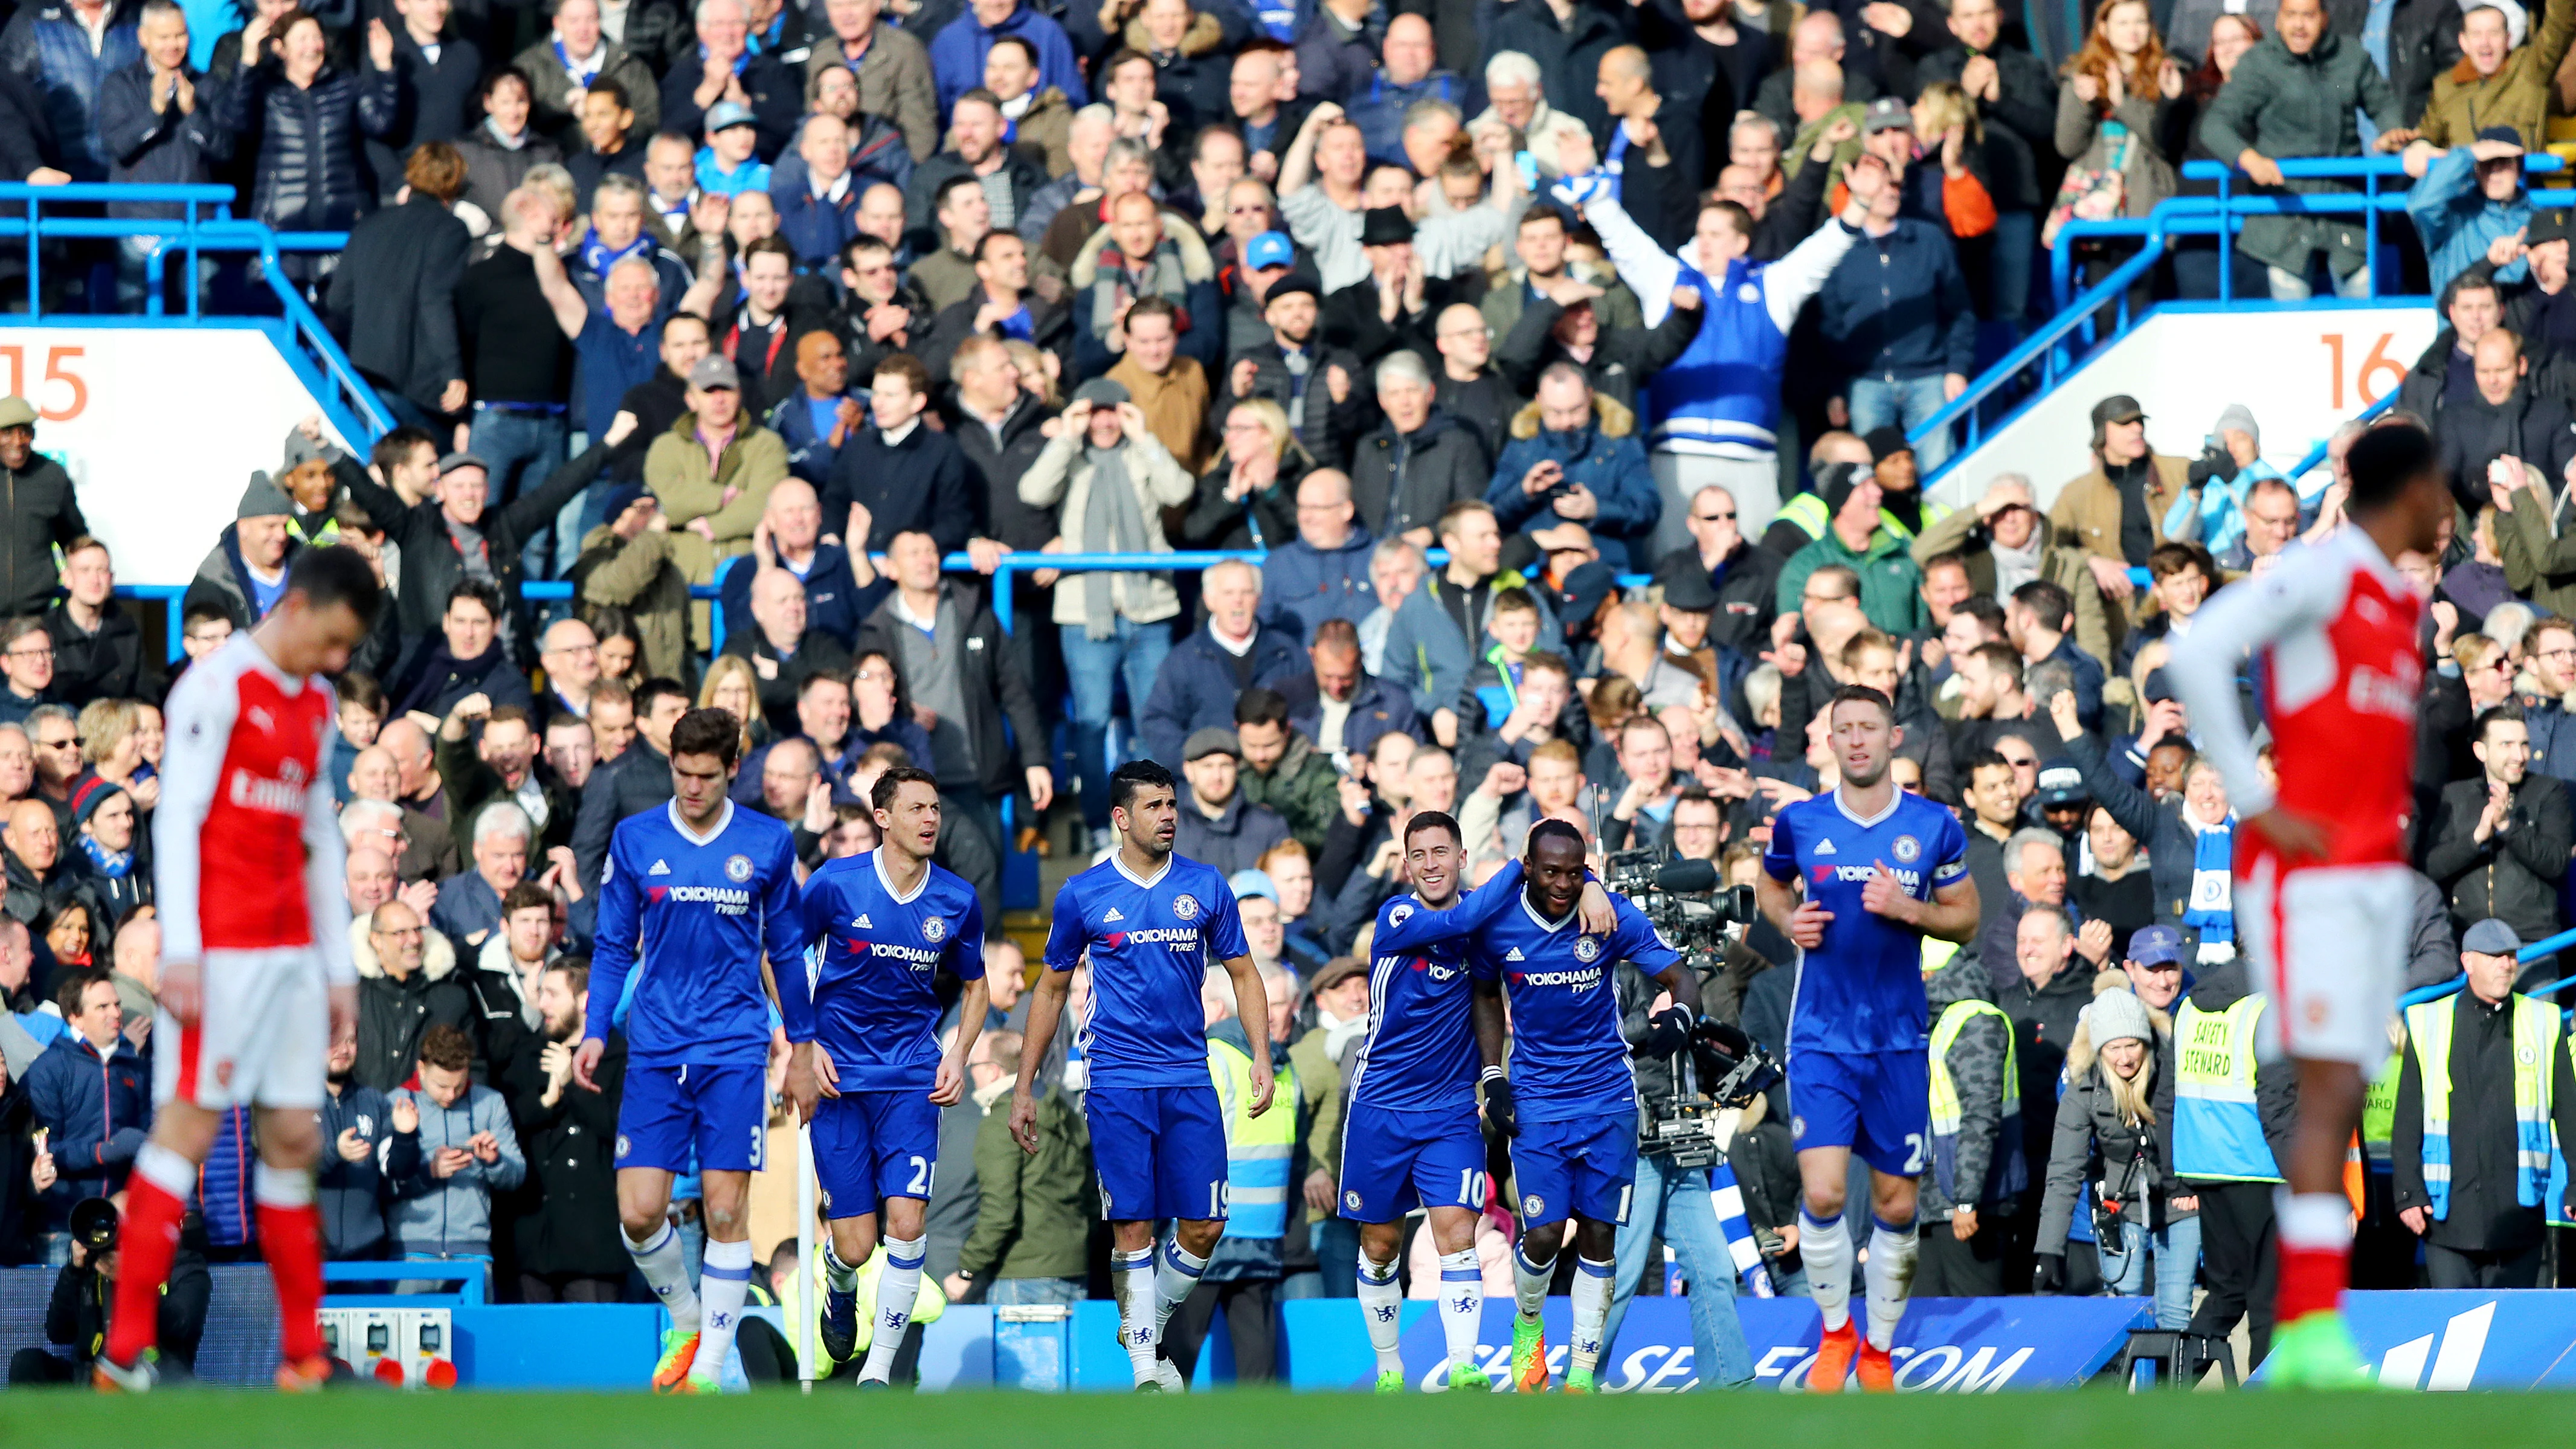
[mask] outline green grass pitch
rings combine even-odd
[[[531,1444],[564,1449],[865,1443],[924,1449],[995,1445],[1040,1449],[1641,1449],[1651,1446],[1890,1444],[1988,1449],[2066,1449],[2115,1444],[2418,1449],[2564,1442],[2570,1401],[2551,1395],[2126,1394],[2105,1386],[2067,1394],[1931,1395],[1811,1402],[1785,1394],[1616,1396],[1593,1400],[1291,1394],[1251,1391],[1172,1399],[984,1393],[864,1396],[839,1386],[807,1396],[774,1391],[710,1402],[630,1396],[497,1393],[436,1396],[357,1390],[310,1398],[210,1391],[167,1392],[142,1400],[101,1398],[77,1391],[0,1394],[0,1444],[232,1445],[279,1449],[434,1449]]]

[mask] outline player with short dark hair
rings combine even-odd
[[[1482,1305],[1482,1274],[1473,1234],[1490,1189],[1476,1097],[1480,1064],[1466,943],[1471,934],[1517,898],[1523,869],[1516,861],[1481,888],[1464,889],[1466,862],[1459,823],[1445,812],[1418,811],[1406,823],[1401,846],[1413,889],[1381,906],[1373,936],[1369,1022],[1348,1087],[1341,1180],[1341,1216],[1359,1224],[1358,1298],[1378,1362],[1378,1392],[1401,1392],[1405,1386],[1398,1348],[1401,1298],[1396,1272],[1406,1217],[1422,1206],[1441,1261],[1440,1313],[1448,1356],[1447,1387],[1455,1391],[1491,1387],[1475,1356]],[[1587,926],[1604,933],[1614,924],[1607,896],[1586,885]]]
[[[1799,948],[1786,1069],[1802,1188],[1800,1248],[1824,1325],[1806,1387],[1809,1392],[1839,1392],[1856,1356],[1863,1391],[1893,1392],[1892,1336],[1905,1306],[1917,1251],[1916,1182],[1929,1165],[1929,1008],[1921,977],[1925,936],[1963,943],[1973,938],[1980,914],[1961,825],[1947,809],[1897,788],[1888,770],[1904,735],[1886,695],[1860,685],[1835,692],[1826,715],[1839,774],[1837,788],[1780,810],[1756,885],[1761,911]],[[1853,1152],[1869,1163],[1874,1227],[1865,1271],[1869,1330],[1865,1344],[1847,1312],[1853,1248],[1842,1218]]]
[[[932,862],[942,821],[937,777],[922,769],[898,765],[875,780],[870,801],[881,844],[873,851],[825,862],[807,881],[802,897],[803,935],[816,959],[807,1037],[792,1032],[787,1089],[802,1119],[811,1122],[818,1186],[830,1231],[825,1251],[827,1286],[820,1331],[823,1348],[837,1362],[853,1356],[857,1329],[856,1273],[882,1239],[888,1256],[876,1284],[876,1309],[860,1385],[885,1385],[910,1319],[925,1259],[924,1216],[937,1164],[940,1110],[964,1099],[966,1061],[985,1018],[984,919],[973,886]],[[942,1006],[933,984],[943,969],[963,983],[956,1038],[943,1054],[936,1037]],[[802,971],[781,975],[782,997],[805,990]]]
[[[766,1070],[772,1034],[771,999],[791,1041],[813,1039],[791,831],[785,824],[731,802],[727,790],[739,766],[740,724],[725,710],[698,708],[679,717],[670,734],[671,802],[617,824],[603,869],[592,967],[599,1010],[589,1012],[572,1068],[575,1081],[590,1091],[628,972],[641,971],[625,1028],[628,1054],[619,1112],[616,1163],[619,1214],[630,1256],[672,1316],[652,1384],[660,1392],[717,1393],[750,1281],[749,1179],[762,1165],[767,1126]],[[672,1178],[694,1166],[701,1172],[706,1240],[699,1289],[692,1289],[678,1235],[667,1219]]]
[[[2365,1084],[2389,1050],[2385,1028],[2406,963],[2406,936],[2391,925],[2413,918],[2406,836],[2423,659],[2418,633],[2425,603],[2394,564],[2401,553],[2437,554],[2453,505],[2430,437],[2412,424],[2384,422],[2359,436],[2348,452],[2347,527],[2283,557],[2278,566],[2212,597],[2174,650],[2168,671],[2238,814],[2232,908],[2251,975],[2269,997],[2255,1025],[2267,1050],[2296,1061],[2300,1101],[2280,1213],[2277,1324],[2266,1375],[2300,1387],[2359,1387],[2369,1382],[2338,1303],[2348,1279],[2353,1226],[2342,1188],[2344,1150],[2361,1119]],[[2250,653],[2273,743],[2278,786],[2261,768],[2238,706],[2237,680]],[[2194,1093],[2188,1075],[2178,1080],[2182,1111]]]
[[[331,1376],[318,1317],[322,1285],[322,1242],[314,1173],[330,1040],[355,1020],[357,980],[345,930],[344,855],[329,772],[337,709],[327,676],[342,672],[375,621],[383,596],[369,563],[350,548],[322,546],[299,551],[278,604],[260,622],[198,659],[169,694],[160,804],[153,823],[155,899],[163,933],[153,1092],[158,1108],[149,1139],[136,1153],[119,1241],[120,1263],[111,1328],[93,1363],[93,1382],[106,1391],[148,1391],[158,1375],[150,1354],[187,1202],[230,1108],[254,1106],[260,1163],[252,1173],[258,1235],[282,1308],[280,1388],[318,1390]]]
[[[1607,932],[1578,913],[1586,882],[1585,841],[1574,825],[1550,818],[1530,828],[1522,868],[1527,879],[1498,905],[1471,938],[1469,964],[1476,988],[1475,1027],[1483,1062],[1487,1117],[1513,1139],[1511,1153],[1523,1232],[1512,1257],[1517,1299],[1512,1362],[1515,1390],[1547,1392],[1550,1376],[1540,1316],[1570,1218],[1577,1257],[1566,1393],[1592,1393],[1613,1286],[1616,1232],[1631,1208],[1639,1134],[1634,1079],[1611,974],[1623,960],[1655,979],[1673,998],[1636,1054],[1668,1055],[1686,1044],[1700,1004],[1696,977],[1635,906],[1613,895]],[[1506,991],[1510,1010],[1511,1067],[1504,1071]]]
[[[1121,1335],[1139,1392],[1178,1391],[1184,1381],[1160,1350],[1163,1325],[1199,1280],[1227,1218],[1227,1140],[1210,1068],[1199,994],[1208,965],[1219,961],[1231,979],[1251,1067],[1250,1115],[1268,1111],[1272,1094],[1266,989],[1251,956],[1227,879],[1208,866],[1172,854],[1178,816],[1173,776],[1158,763],[1135,760],[1110,775],[1110,819],[1119,839],[1109,858],[1074,876],[1058,893],[1041,976],[1031,1005],[1010,1120],[1012,1133],[1029,1154],[1039,1151],[1032,1081],[1059,1024],[1073,970],[1087,958],[1092,969],[1092,1008],[1075,1036],[1091,1073],[1084,1100],[1105,1217],[1111,1225],[1113,1287],[1121,1312]],[[1156,1248],[1155,1224],[1175,1219],[1174,1235]]]

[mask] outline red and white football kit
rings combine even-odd
[[[2366,533],[2349,526],[2314,545],[2294,550],[2267,572],[2216,594],[2172,653],[2169,671],[2205,753],[2221,771],[2240,822],[2278,805],[2325,826],[2329,850],[2319,859],[2286,859],[2256,830],[2237,833],[2233,918],[2252,982],[2273,1004],[2262,1016],[2263,1045],[2269,1053],[2354,1063],[2370,1074],[2384,1060],[2412,913],[2412,882],[2404,850],[2422,662],[2419,632],[2423,603]],[[2275,748],[2278,794],[2261,776],[2238,703],[2237,668],[2248,654]]]
[[[319,1108],[324,1101],[329,1029],[327,987],[356,980],[345,923],[344,848],[326,775],[337,711],[328,683],[285,675],[246,630],[184,672],[169,697],[161,803],[154,822],[155,882],[168,960],[199,960],[202,998],[198,1024],[183,1029],[164,1012],[156,1025],[156,1095],[218,1110],[237,1104]]]

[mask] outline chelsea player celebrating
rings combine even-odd
[[[1404,827],[1405,862],[1414,890],[1386,901],[1376,919],[1368,1026],[1351,1079],[1343,1142],[1340,1215],[1359,1224],[1358,1300],[1378,1360],[1378,1392],[1401,1392],[1399,1257],[1406,1217],[1419,1204],[1440,1255],[1440,1303],[1451,1390],[1491,1388],[1475,1357],[1483,1297],[1473,1232],[1487,1196],[1486,1152],[1477,1117],[1478,1054],[1472,1017],[1484,1011],[1500,1017],[1500,1000],[1471,997],[1466,938],[1517,898],[1524,872],[1516,861],[1478,890],[1462,890],[1465,862],[1459,825],[1446,812],[1420,811]],[[1586,931],[1607,935],[1616,924],[1605,892],[1588,882],[1581,895]]]
[[[813,1029],[804,984],[793,836],[777,819],[733,806],[727,790],[737,767],[742,726],[729,711],[701,708],[679,718],[669,739],[673,801],[617,824],[604,870],[593,965],[593,1010],[572,1067],[574,1080],[590,1091],[628,971],[640,973],[627,1026],[628,1048],[615,1154],[619,1214],[630,1255],[673,1319],[653,1381],[656,1391],[716,1393],[753,1272],[748,1206],[749,1176],[761,1167],[767,1120],[766,1071],[772,1037],[771,994],[779,989],[779,1015],[791,1039],[811,1039]],[[699,1292],[691,1288],[679,1236],[666,1219],[673,1176],[691,1167],[692,1151],[702,1175],[706,1238]]]
[[[791,1034],[788,1092],[812,1130],[818,1183],[831,1230],[826,1250],[827,1293],[821,1320],[821,1344],[836,1362],[852,1356],[856,1333],[856,1266],[867,1261],[878,1241],[880,1201],[887,1259],[876,1289],[877,1316],[859,1387],[885,1386],[917,1296],[925,1254],[924,1215],[936,1168],[940,1109],[963,1100],[967,1059],[985,1018],[988,990],[981,961],[985,925],[973,886],[932,862],[942,818],[936,778],[919,768],[895,767],[877,778],[870,799],[883,844],[874,851],[825,863],[806,883],[801,917],[816,960],[808,1035]],[[942,968],[964,983],[956,1039],[943,1056],[935,1039],[942,1006],[932,986]],[[805,991],[803,972],[787,972],[780,985],[786,998]]]
[[[1622,898],[1610,897],[1616,925],[1604,935],[1576,917],[1586,880],[1584,839],[1574,825],[1549,818],[1531,827],[1526,844],[1526,888],[1511,893],[1472,938],[1469,959],[1478,997],[1475,1026],[1484,1064],[1487,1115],[1510,1137],[1523,1233],[1513,1259],[1518,1311],[1514,1326],[1513,1382],[1521,1392],[1546,1392],[1550,1379],[1540,1315],[1570,1217],[1578,1256],[1566,1392],[1593,1393],[1603,1327],[1613,1289],[1615,1238],[1630,1209],[1640,1133],[1635,1085],[1610,972],[1623,959],[1657,980],[1676,1003],[1655,1017],[1654,1033],[1637,1052],[1665,1055],[1685,1045],[1698,1012],[1698,980],[1642,913]],[[1506,989],[1510,1008],[1511,1067],[1504,1071]]]
[[[1949,810],[1897,789],[1887,771],[1902,734],[1885,694],[1847,685],[1832,698],[1828,720],[1840,778],[1836,790],[1789,805],[1776,816],[1756,892],[1762,912],[1800,949],[1786,1066],[1802,1187],[1801,1249],[1824,1329],[1806,1384],[1808,1392],[1840,1391],[1855,1359],[1863,1391],[1893,1392],[1892,1340],[1907,1299],[1916,1258],[1916,1181],[1928,1164],[1928,1009],[1921,978],[1924,937],[1966,943],[1977,928],[1980,902],[1965,861],[1965,834]],[[1856,1150],[1870,1166],[1873,1225],[1865,1274],[1869,1329],[1863,1345],[1847,1311],[1853,1247],[1843,1221],[1850,1155]]]
[[[1200,989],[1210,963],[1219,961],[1232,980],[1252,1070],[1251,1116],[1269,1110],[1272,1092],[1266,991],[1249,951],[1227,879],[1208,866],[1173,855],[1177,798],[1172,774],[1149,760],[1124,764],[1110,777],[1110,814],[1119,842],[1109,859],[1074,876],[1057,895],[1042,975],[1032,1002],[1009,1125],[1026,1152],[1038,1152],[1032,1082],[1060,1021],[1073,970],[1088,955],[1093,981],[1092,1012],[1076,1029],[1091,1070],[1084,1104],[1112,1247],[1113,1283],[1121,1314],[1121,1334],[1139,1391],[1178,1391],[1183,1380],[1159,1351],[1163,1325],[1199,1279],[1226,1219],[1227,1142],[1208,1061]],[[1156,1265],[1155,1223],[1166,1217],[1177,1221]]]

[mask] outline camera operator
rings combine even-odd
[[[91,1362],[101,1349],[108,1326],[118,1267],[117,1239],[124,1196],[83,1200],[72,1211],[68,1262],[60,1269],[45,1314],[45,1337],[55,1348],[28,1346],[15,1351],[9,1366],[10,1387],[87,1384]],[[163,1380],[170,1381],[174,1363],[192,1375],[213,1285],[194,1231],[184,1232],[159,1309],[159,1351]]]
[[[1712,1205],[1708,1170],[1703,1166],[1684,1166],[1649,1140],[1637,1156],[1634,1198],[1629,1216],[1616,1232],[1614,1290],[1602,1337],[1602,1363],[1615,1364],[1616,1339],[1629,1302],[1651,1267],[1651,1246],[1659,1236],[1677,1252],[1689,1286],[1688,1300],[1699,1388],[1738,1388],[1753,1381],[1753,1360],[1734,1304],[1737,1270]],[[1647,1123],[1656,1120],[1657,1105],[1673,1099],[1677,1057],[1656,1031],[1655,1018],[1674,1003],[1652,978],[1623,962],[1613,974],[1624,1037],[1632,1051],[1632,1069]]]

